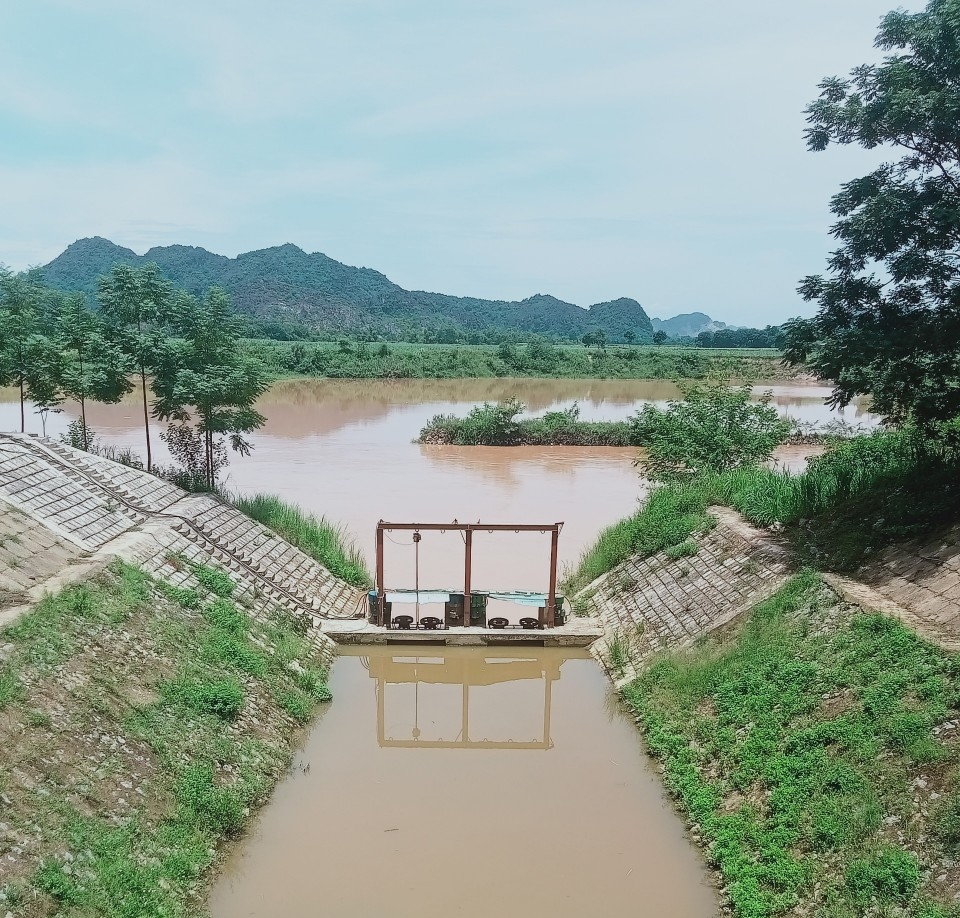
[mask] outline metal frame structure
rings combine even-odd
[[[538,525],[532,524],[472,524],[460,523],[455,520],[451,523],[395,523],[379,520],[376,529],[376,582],[379,605],[379,624],[383,627],[385,616],[386,591],[384,580],[384,532],[396,530],[413,531],[415,535],[422,531],[458,531],[464,533],[464,627],[470,626],[473,535],[476,532],[532,532],[551,533],[549,584],[545,614],[545,626],[552,629],[555,625],[559,533],[563,526],[562,522]]]

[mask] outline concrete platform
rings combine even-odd
[[[365,620],[324,620],[321,624],[322,633],[338,644],[362,645],[453,646],[509,646],[588,647],[604,634],[598,619],[592,618],[576,618],[568,624],[551,629],[538,630],[471,628],[458,627],[445,630],[396,630],[370,624]]]

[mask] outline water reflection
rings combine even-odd
[[[377,741],[381,748],[544,750],[554,748],[550,729],[553,683],[559,679],[564,658],[554,654],[533,651],[519,655],[516,649],[500,651],[463,648],[438,648],[438,653],[429,655],[377,655],[361,659],[374,683],[377,706]],[[506,723],[521,722],[520,733],[504,734],[502,710],[496,701],[508,691],[516,708]],[[492,738],[477,730],[477,721],[486,724],[490,714],[496,712],[496,735]],[[534,705],[534,692],[514,683],[536,683],[540,704]],[[446,738],[440,734],[445,728],[450,730]],[[455,721],[459,707],[459,725]],[[474,729],[471,733],[471,715]]]

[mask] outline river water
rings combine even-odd
[[[346,648],[332,670],[334,701],[310,735],[252,831],[226,865],[208,901],[213,918],[370,918],[381,914],[404,918],[487,918],[491,915],[578,918],[592,914],[708,918],[716,913],[716,899],[701,861],[645,759],[635,726],[611,702],[606,678],[585,652],[545,648],[488,649],[440,648],[414,656],[398,647]]]
[[[420,648],[420,658],[390,647],[345,651],[330,673],[335,702],[309,732],[291,770],[229,861],[210,898],[213,918],[284,918],[398,916],[582,916],[590,913],[707,918],[717,910],[706,872],[642,751],[636,730],[613,703],[607,682],[595,663],[582,652],[535,648],[509,650]],[[464,413],[475,404],[516,395],[536,413],[580,404],[582,419],[622,419],[647,402],[661,403],[679,394],[670,382],[634,380],[284,381],[273,386],[259,405],[267,419],[250,458],[232,460],[227,485],[236,492],[268,491],[347,526],[371,562],[376,521],[562,522],[560,564],[573,564],[601,529],[632,511],[643,491],[630,449],[528,447],[506,448],[420,446],[411,442],[435,413]],[[544,534],[476,535],[473,588],[543,590],[547,583],[549,542]],[[425,533],[419,550],[420,587],[457,588],[462,584],[463,545],[457,533]],[[87,420],[105,442],[143,452],[140,406],[134,394],[116,406],[91,405]],[[806,421],[829,421],[824,387],[789,382],[768,385],[781,412]],[[411,587],[416,573],[409,533],[392,533],[387,544],[387,586]],[[0,430],[20,429],[16,392],[0,389]],[[48,433],[58,436],[77,413],[73,405],[49,419]],[[851,423],[876,424],[862,403],[845,415]],[[805,450],[791,449],[780,455],[786,465],[802,464]],[[168,462],[155,428],[155,456]],[[27,429],[40,432],[39,418],[30,414]]]
[[[347,526],[370,561],[374,555],[374,531],[377,520],[418,521],[565,522],[559,545],[561,566],[573,564],[601,529],[631,512],[644,491],[632,461],[636,450],[621,448],[553,447],[424,447],[411,442],[435,413],[465,414],[474,404],[516,396],[535,414],[579,404],[583,420],[626,419],[645,402],[661,404],[679,394],[674,384],[661,380],[466,379],[462,380],[294,380],[278,382],[263,398],[259,407],[268,422],[252,438],[256,449],[250,458],[232,457],[226,487],[243,492],[268,491]],[[549,549],[546,535],[478,536],[475,543],[474,588],[545,589]],[[88,422],[106,443],[130,447],[143,456],[142,410],[134,392],[118,405],[89,405]],[[462,579],[462,543],[458,534],[425,534],[420,553],[420,581],[423,586],[456,587]],[[829,388],[789,381],[766,384],[781,412],[804,421],[823,422],[837,416],[823,405]],[[409,535],[397,533],[387,545],[387,581],[390,586],[412,586],[414,556]],[[14,389],[0,390],[0,430],[19,429],[19,410]],[[76,407],[68,404],[62,414],[50,416],[47,433],[57,437],[77,414]],[[849,422],[871,426],[877,422],[859,402],[842,415]],[[787,465],[800,465],[807,450],[787,447],[782,453]],[[154,427],[154,455],[161,463],[169,460]],[[28,412],[28,431],[41,432],[39,417]]]

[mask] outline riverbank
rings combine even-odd
[[[957,658],[922,640],[897,621],[844,602],[811,571],[796,576],[734,626],[687,649],[661,655],[622,691],[638,720],[652,754],[660,760],[664,778],[723,880],[736,915],[758,918],[786,913],[843,916],[893,914],[930,918],[955,914],[960,881],[956,860],[960,806],[955,784],[958,764],[957,703],[960,692]]]
[[[347,341],[311,344],[249,339],[244,343],[248,352],[263,361],[272,374],[344,379],[438,379],[507,377],[577,379],[700,379],[717,376],[732,379],[765,380],[803,378],[801,372],[784,366],[779,352],[771,349],[716,349],[618,345],[601,349],[541,342],[497,345],[433,345],[394,343],[375,343]]]
[[[284,616],[259,624],[234,598],[235,584],[221,571],[195,564],[196,588],[172,588],[132,566],[118,561],[95,576],[40,602],[0,633],[0,742],[3,746],[0,851],[4,861],[2,903],[24,918],[64,913],[135,916],[200,914],[209,875],[225,841],[238,833],[284,771],[301,725],[313,718],[317,704],[328,699],[325,658]]]

